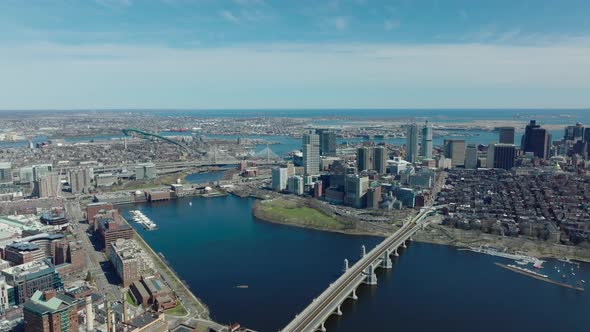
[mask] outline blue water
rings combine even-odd
[[[217,198],[189,198],[166,202],[125,207],[122,211],[138,208],[158,224],[159,230],[149,232],[133,225],[156,251],[161,252],[191,288],[210,308],[212,317],[221,322],[239,322],[259,331],[276,331],[281,328],[340,275],[344,258],[356,261],[363,243],[372,249],[381,239],[375,237],[343,235],[272,224],[256,220],[250,215],[253,200],[230,196]],[[495,266],[494,262],[509,262],[499,258],[463,251],[450,247],[412,242],[394,261],[393,270],[378,272],[379,284],[373,287],[363,286],[358,291],[359,301],[347,301],[343,307],[344,316],[331,318],[327,323],[328,330],[336,332],[390,330],[433,331],[585,331],[590,323],[590,293],[574,291],[533,279]],[[590,281],[590,266],[585,263],[575,274]],[[249,289],[237,289],[236,285],[248,285]],[[547,269],[553,268],[548,261]]]
[[[212,172],[194,173],[187,175],[185,179],[188,183],[201,184],[213,182],[221,180],[224,178],[225,171],[210,171]]]

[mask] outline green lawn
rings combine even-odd
[[[272,200],[259,205],[263,212],[263,213],[274,220],[297,224],[317,228],[342,230],[346,228],[346,224],[337,220],[337,219],[312,208],[303,206],[298,206],[294,203],[282,200]]]
[[[178,317],[184,316],[188,313],[187,312],[183,306],[177,301],[177,305],[174,308],[164,311],[165,314],[173,316],[180,316]]]
[[[128,291],[126,294],[126,299],[129,304],[133,306],[137,306],[136,302],[135,304],[130,294],[129,293]]]

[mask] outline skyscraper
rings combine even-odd
[[[415,123],[407,126],[406,141],[406,153],[405,157],[406,161],[412,162],[416,162],[418,154],[418,128]]]
[[[88,193],[91,185],[91,179],[93,176],[92,169],[84,168],[79,169],[70,170],[69,174],[69,178],[68,182],[69,182],[72,193]]]
[[[446,139],[444,142],[444,154],[445,158],[450,158],[452,163],[452,167],[464,166],[465,162],[465,140],[450,139]]]
[[[334,131],[327,129],[317,129],[315,133],[319,135],[320,143],[320,156],[329,156],[336,157],[336,135]]]
[[[319,139],[319,135],[310,132],[303,135],[302,140],[303,157],[303,161],[304,171],[305,175],[315,175],[319,173],[320,167],[320,155],[319,148],[320,144]]]
[[[367,170],[372,170],[373,168],[373,149],[368,147],[361,147],[357,149],[357,171],[360,172]]]
[[[386,148],[382,146],[381,146],[374,148],[373,157],[373,165],[374,163],[373,169],[378,172],[377,173],[381,174],[385,174],[387,169],[387,161],[388,157]]]
[[[468,144],[465,151],[465,168],[468,169],[476,169],[477,167],[477,148],[475,144]]]
[[[286,168],[279,168],[277,167],[272,169],[271,174],[272,172],[272,189],[275,191],[280,192],[286,189],[287,185],[288,176],[288,169]]]
[[[538,125],[535,120],[531,120],[529,124],[525,129],[525,133],[522,139],[522,148],[524,152],[532,152],[534,156],[540,158],[547,159],[548,154],[549,150],[549,144],[550,138],[548,132],[543,128]]]
[[[584,128],[580,123],[576,123],[576,125],[574,126],[568,126],[565,128],[564,139],[564,140],[568,140],[573,141],[580,139],[583,139],[584,133]]]
[[[516,147],[512,144],[497,144],[494,149],[494,168],[500,168],[509,170],[514,167],[514,163],[516,155]]]
[[[499,133],[499,143],[504,144],[514,144],[515,136],[515,128],[513,127],[498,127],[497,129]]]
[[[421,154],[424,158],[431,159],[432,157],[432,151],[433,147],[432,138],[432,128],[428,122],[429,121],[426,121],[424,126],[422,129],[422,137]]]

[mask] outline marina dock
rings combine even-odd
[[[157,229],[157,225],[140,211],[138,210],[131,210],[130,212],[132,215],[132,220],[140,224],[147,230],[153,230]]]
[[[556,281],[549,278],[545,275],[531,271],[527,269],[511,265],[506,265],[501,263],[495,262],[496,265],[514,272],[521,274],[543,281],[553,284],[572,289],[579,291],[584,291],[584,288]]]

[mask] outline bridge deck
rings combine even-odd
[[[383,241],[358,261],[351,267],[333,283],[307,307],[290,322],[281,332],[304,332],[315,331],[331,315],[336,312],[339,305],[346,300],[359,285],[365,280],[366,276],[364,273],[368,267],[374,269],[383,262],[383,257],[386,251],[395,249],[400,246],[416,232],[421,228],[421,222],[425,216],[435,208],[424,209],[409,222],[404,225],[392,235]]]

